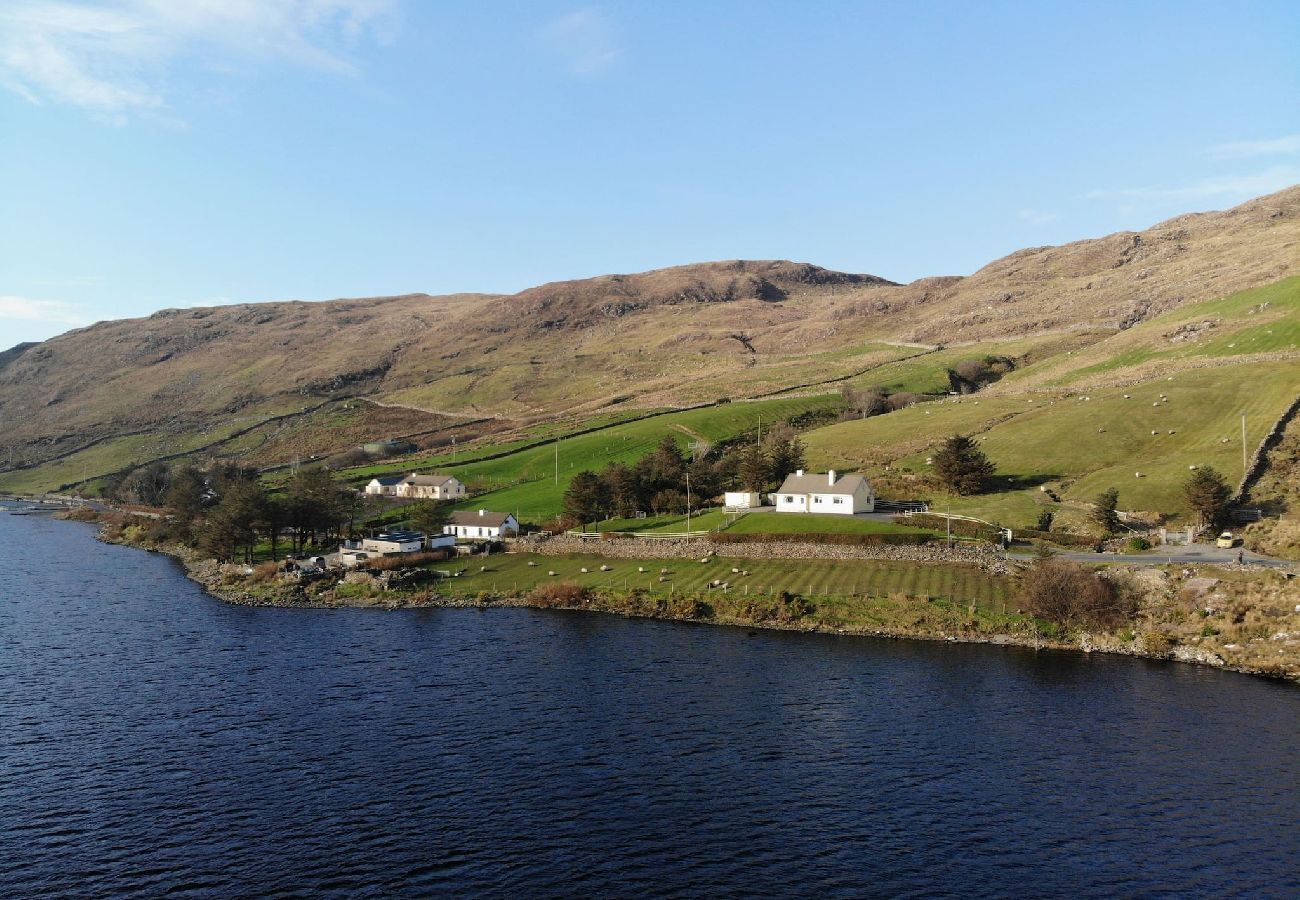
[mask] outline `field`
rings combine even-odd
[[[639,588],[654,594],[708,593],[710,581],[729,581],[728,593],[759,596],[788,591],[814,598],[856,598],[902,594],[970,603],[988,610],[1003,612],[1008,599],[1008,580],[969,566],[869,561],[734,560],[714,558],[708,564],[693,560],[624,560],[584,554],[554,556],[522,553],[497,555],[487,559],[487,571],[480,572],[475,564],[463,577],[442,582],[442,589],[462,594],[493,590],[517,593],[546,582],[567,581],[598,589],[623,590]],[[748,569],[750,576],[736,576],[731,568]],[[659,570],[668,567],[667,581],[659,582]],[[610,567],[612,571],[598,571],[602,564]]]
[[[838,398],[833,395],[817,397],[789,398],[726,404],[665,415],[619,425],[604,430],[514,452],[496,459],[444,465],[438,469],[486,492],[458,504],[458,508],[484,508],[513,513],[522,520],[546,520],[559,513],[564,492],[573,476],[584,470],[598,470],[611,462],[633,463],[651,451],[666,435],[674,437],[682,448],[700,440],[709,443],[731,439],[755,429],[761,420],[766,426],[806,411],[834,408]],[[558,448],[558,476],[555,468]]]
[[[1049,485],[1066,501],[1065,518],[1079,514],[1068,505],[1085,503],[1110,486],[1119,488],[1121,509],[1185,512],[1179,488],[1193,465],[1213,465],[1233,483],[1241,476],[1241,413],[1246,414],[1246,443],[1251,452],[1294,398],[1300,381],[1300,359],[1185,370],[1176,375],[1126,387],[1106,387],[1072,395],[1063,392],[964,398],[960,401],[922,405],[880,417],[828,426],[806,435],[812,468],[858,469],[879,476],[888,465],[893,479],[916,478],[916,493],[932,500],[940,512],[951,498],[953,511],[984,517],[1015,527],[1027,527],[1041,508],[1063,511],[1037,489]],[[942,438],[955,433],[976,433],[983,449],[997,466],[1001,483],[995,492],[977,497],[949,498],[926,483],[927,459]]]

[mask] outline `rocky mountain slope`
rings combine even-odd
[[[270,303],[159,312],[147,318],[102,323],[0,354],[0,420],[5,423],[0,471],[65,457],[84,447],[143,434],[171,433],[180,447],[275,416],[295,414],[335,397],[364,397],[438,414],[532,421],[565,412],[582,414],[611,404],[657,406],[760,394],[860,372],[882,361],[924,351],[900,345],[1004,340],[1065,332],[1112,334],[1174,308],[1300,274],[1300,186],[1225,211],[1180,216],[1145,231],[1019,251],[965,277],[925,278],[907,285],[785,261],[718,262],[544,285],[513,295],[402,296],[310,303]]]

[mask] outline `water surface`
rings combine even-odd
[[[1300,689],[1206,668],[1120,658],[989,647],[773,633],[528,610],[308,611],[231,607],[209,598],[164,557],[97,543],[86,525],[0,514],[0,895],[233,895],[774,895],[1297,896],[1300,892]]]

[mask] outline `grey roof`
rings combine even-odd
[[[402,477],[399,476],[395,477],[380,477],[373,479],[380,484],[386,486],[391,486],[399,484],[403,481]]]
[[[453,479],[453,476],[445,475],[420,475],[413,473],[400,480],[406,483],[416,485],[426,485],[437,486],[445,484]]]
[[[377,536],[376,540],[397,542],[422,541],[425,535],[421,532],[400,530],[398,531],[389,531],[381,533]]]
[[[484,512],[481,514],[477,511],[455,511],[449,520],[452,525],[499,527],[512,515],[508,513]]]
[[[867,484],[861,475],[846,475],[838,477],[833,485],[828,483],[829,473],[813,473],[809,474],[787,476],[777,493],[782,494],[834,494],[853,495],[860,486]]]

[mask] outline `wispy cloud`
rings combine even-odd
[[[588,7],[560,16],[539,29],[538,36],[541,43],[562,59],[573,74],[588,76],[596,74],[612,65],[621,54],[616,27],[599,7]]]
[[[51,323],[60,325],[77,326],[88,325],[92,320],[81,305],[61,301],[37,299],[8,295],[0,295],[0,320],[10,320]]]
[[[1300,135],[1290,135],[1271,139],[1228,142],[1207,148],[1205,152],[1210,158],[1220,160],[1268,156],[1300,154]]]
[[[1254,173],[1209,177],[1185,185],[1163,185],[1093,190],[1083,195],[1087,199],[1172,200],[1244,199],[1277,191],[1300,182],[1300,166],[1281,165]]]
[[[78,106],[115,120],[166,107],[169,68],[180,59],[216,53],[212,68],[250,62],[272,62],[344,73],[354,71],[346,53],[360,37],[378,27],[392,11],[395,0],[111,0],[102,4],[76,0],[15,0],[0,7],[0,84],[36,104],[48,102]]]
[[[1022,209],[1017,212],[1017,217],[1031,225],[1042,225],[1050,223],[1059,219],[1059,214],[1054,212],[1044,211],[1026,208]]]

